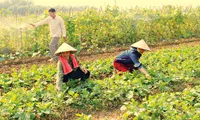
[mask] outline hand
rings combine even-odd
[[[36,25],[31,23],[28,24],[34,27],[36,27]]]
[[[147,77],[145,78],[151,79],[151,76],[148,74],[144,75]]]
[[[86,75],[87,71],[85,68],[81,68],[81,69]]]
[[[66,41],[66,37],[63,37],[64,41]]]

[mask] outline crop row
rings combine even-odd
[[[173,43],[176,38],[176,40],[184,38],[199,37],[200,33],[199,29],[200,25],[199,18],[200,20],[199,12],[199,8],[165,6],[162,8],[133,8],[129,10],[121,10],[117,7],[107,7],[105,10],[99,11],[92,8],[86,10],[82,12],[78,12],[70,14],[64,13],[57,13],[62,16],[65,22],[67,34],[67,42],[78,49],[80,51],[84,49],[90,52],[109,51],[110,46],[121,46],[132,43],[141,39],[145,39],[149,44],[154,44],[165,41],[166,42],[171,42]],[[35,29],[31,28],[22,28],[20,33],[19,27],[15,28],[12,27],[7,29],[1,28],[2,29],[0,33],[1,45],[0,45],[2,53],[11,51],[19,51],[16,56],[26,55],[30,56],[34,54],[32,53],[46,55],[48,48],[48,44],[50,40],[49,31],[47,25],[45,25]],[[36,18],[34,15],[26,16],[27,17],[22,16],[19,21],[26,21],[26,18],[35,22],[34,18]],[[48,16],[48,11],[46,14],[42,15],[36,19],[43,19]]]
[[[152,79],[148,80],[143,75],[136,71],[133,74],[127,73],[121,76],[116,75],[114,78],[110,78],[113,70],[112,63],[113,59],[109,58],[105,60],[99,60],[92,62],[86,62],[82,64],[92,72],[92,78],[78,85],[79,81],[77,80],[70,80],[67,84],[63,84],[64,91],[58,93],[55,87],[55,76],[56,72],[55,65],[42,66],[38,67],[34,65],[30,68],[24,68],[18,71],[14,69],[12,74],[0,74],[0,88],[1,92],[0,101],[0,116],[7,119],[15,119],[13,118],[26,119],[45,118],[52,117],[59,118],[61,111],[68,107],[82,109],[88,111],[106,109],[122,105],[128,101],[134,100],[137,102],[145,102],[148,96],[162,96],[162,94],[170,96],[171,95],[163,92],[173,92],[175,86],[193,82],[200,77],[200,46],[192,47],[186,47],[182,47],[177,49],[172,49],[160,50],[155,52],[147,53],[140,60],[147,69],[152,77]],[[130,110],[128,107],[128,110],[132,111],[133,105],[130,104]]]

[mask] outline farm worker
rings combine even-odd
[[[57,65],[57,75],[56,86],[59,91],[63,90],[62,89],[62,85],[63,81],[64,83],[68,81],[70,79],[80,79],[82,81],[90,77],[90,72],[84,68],[80,67],[79,63],[76,58],[74,54],[77,50],[66,43],[63,43],[58,49],[55,53],[56,56],[59,56],[59,59]]]
[[[58,47],[59,40],[62,34],[64,40],[66,41],[66,31],[64,23],[64,21],[60,16],[56,15],[56,10],[54,8],[50,8],[48,12],[49,12],[49,16],[45,19],[35,24],[29,24],[33,26],[33,27],[37,27],[44,24],[49,24],[50,28],[50,31],[51,41],[49,45],[51,59],[47,61],[54,61],[58,60],[58,57],[54,55],[55,51],[59,48]]]
[[[113,64],[114,64],[115,72],[115,73],[130,72],[131,72],[132,74],[133,70],[138,70],[143,73],[144,73],[147,78],[151,78],[151,77],[140,62],[139,61],[140,58],[145,51],[150,51],[150,49],[144,40],[141,40],[137,42],[133,44],[132,44],[130,49],[123,52],[116,57]]]

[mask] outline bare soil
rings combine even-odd
[[[20,70],[18,69],[25,67],[29,67],[35,64],[35,65],[40,66],[40,65],[57,64],[54,62],[48,62],[49,57],[36,57],[32,58],[24,58],[13,60],[9,60],[2,62],[0,62],[0,73],[7,73],[7,74],[11,73],[12,69]],[[114,48],[115,50],[109,52],[103,53],[93,54],[83,53],[79,55],[79,60],[84,62],[85,61],[92,61],[90,62],[100,59],[104,59],[116,56],[116,55],[125,50],[129,48],[128,46],[124,48]],[[200,37],[199,39],[191,40],[186,40],[181,43],[176,43],[176,42],[172,44],[171,43],[167,44],[160,44],[153,46],[151,46],[152,50],[152,52],[161,49],[171,48],[175,49],[180,47],[181,46],[186,46],[184,47],[191,46],[195,46],[200,45]]]
[[[12,72],[12,69],[14,69],[18,70],[24,67],[29,67],[35,64],[35,65],[39,66],[42,65],[55,64],[55,62],[48,62],[49,57],[36,57],[34,58],[28,58],[22,59],[10,60],[2,62],[0,62],[0,73],[6,73],[8,74]],[[111,110],[95,111],[94,111],[90,113],[92,116],[92,120],[121,120],[122,112],[119,108],[112,108]],[[81,62],[82,61],[92,61],[100,59],[104,59],[116,56],[118,54],[126,49],[128,49],[128,45],[126,48],[115,48],[115,50],[111,52],[95,54],[80,54],[79,58]],[[176,49],[182,46],[188,47],[189,46],[196,46],[200,45],[200,39],[199,39],[192,41],[188,42],[188,41],[180,43],[168,44],[162,44],[154,46],[151,46],[152,50],[152,52],[161,49],[165,49],[169,48],[172,49]],[[65,111],[64,110],[62,118],[65,119],[69,120],[73,120],[76,118],[76,114],[79,113],[83,113],[87,114],[88,113],[83,110],[79,110],[71,109]],[[172,87],[173,91],[181,91],[185,88],[189,87],[193,87],[200,84],[200,82],[195,82],[195,81],[199,81],[199,78],[195,78],[194,77],[194,82],[188,83],[183,83],[178,85],[173,88]],[[152,92],[156,92],[156,89],[155,91]]]

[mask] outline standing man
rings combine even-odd
[[[50,8],[48,12],[49,12],[49,16],[45,19],[35,24],[29,24],[33,26],[33,27],[37,27],[44,24],[49,24],[50,28],[50,31],[51,41],[49,45],[50,52],[51,58],[52,59],[48,60],[49,62],[58,60],[58,57],[54,55],[55,51],[58,49],[58,45],[60,37],[63,36],[63,38],[66,42],[66,31],[64,23],[64,21],[61,17],[56,15],[56,10],[54,8]]]

